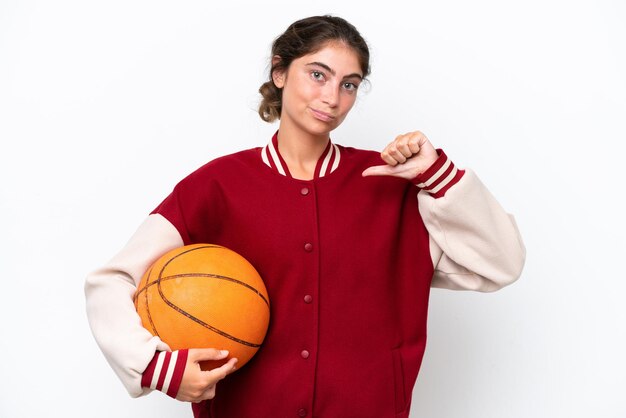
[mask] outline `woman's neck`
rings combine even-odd
[[[310,180],[314,178],[315,168],[320,157],[328,145],[329,139],[329,135],[321,136],[308,135],[300,130],[294,130],[281,126],[278,132],[278,147],[281,155],[287,165],[292,177],[302,180]]]

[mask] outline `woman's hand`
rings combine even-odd
[[[235,370],[237,359],[233,358],[223,365],[215,369],[202,372],[199,362],[210,360],[220,360],[225,359],[228,355],[228,351],[209,348],[204,349],[189,349],[187,361],[181,383],[176,398],[181,401],[198,402],[205,400],[214,398],[216,385],[221,380]]]
[[[428,139],[421,131],[416,131],[400,135],[383,150],[381,154],[382,159],[388,165],[383,165],[370,167],[363,171],[362,176],[393,176],[411,180],[428,169],[438,158],[437,152]]]

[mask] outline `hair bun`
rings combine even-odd
[[[276,86],[272,80],[270,80],[262,84],[258,91],[262,96],[262,100],[259,106],[259,110],[258,111],[261,118],[266,122],[273,122],[280,118],[282,103],[282,91]]]

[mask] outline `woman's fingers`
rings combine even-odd
[[[382,176],[386,175],[404,178],[409,180],[423,172],[435,162],[438,156],[435,149],[424,134],[419,131],[414,131],[396,137],[381,153],[381,157],[387,165],[383,166],[370,167],[363,171],[362,176]]]
[[[209,348],[202,349],[190,349],[188,353],[188,359],[178,393],[176,398],[182,401],[198,402],[209,399],[212,399],[215,395],[216,384],[235,370],[235,366],[238,360],[234,358],[229,359],[225,364],[212,370],[202,371],[198,362],[209,360],[219,360],[228,357],[228,351]]]
[[[232,358],[226,363],[218,368],[209,371],[203,372],[208,374],[207,386],[204,391],[199,398],[202,400],[213,399],[215,396],[217,383],[225,378],[229,374],[236,370],[237,358]]]
[[[219,360],[223,359],[227,357],[229,353],[227,350],[220,350],[212,348],[200,348],[196,349],[190,349],[188,353],[189,361],[196,363],[203,361],[212,360]]]
[[[235,358],[231,358],[228,362],[221,366],[217,368],[203,372],[208,374],[209,382],[217,383],[218,381],[223,379],[229,374],[236,370],[236,365],[239,359]]]
[[[421,144],[427,139],[420,131],[415,131],[400,135],[386,147],[381,154],[383,161],[392,166],[404,163],[410,158],[419,153]]]

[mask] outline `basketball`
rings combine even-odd
[[[173,350],[189,348],[212,348],[229,350],[229,357],[225,360],[201,362],[201,369],[208,370],[220,366],[234,356],[238,359],[237,370],[246,364],[256,353],[264,340],[269,323],[270,307],[268,295],[263,281],[257,271],[245,258],[233,251],[221,246],[209,244],[193,244],[172,250],[161,256],[144,274],[134,297],[135,306],[145,328],[166,343]]]

